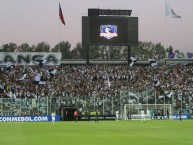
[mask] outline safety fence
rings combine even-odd
[[[90,112],[98,110],[102,115],[114,115],[118,109],[121,115],[123,115],[123,109],[125,104],[171,104],[172,113],[178,113],[179,108],[183,113],[187,113],[191,115],[193,110],[193,104],[191,96],[181,97],[180,101],[178,96],[168,96],[166,95],[161,97],[157,95],[154,90],[137,91],[131,90],[133,91],[118,91],[113,95],[106,93],[100,94],[94,93],[91,95],[84,96],[80,95],[76,96],[49,96],[37,98],[6,98],[0,97],[0,116],[11,116],[44,115],[48,115],[53,111],[60,115],[59,108],[62,106],[72,106],[78,108],[80,112],[88,111]]]

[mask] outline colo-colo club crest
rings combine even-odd
[[[105,37],[106,39],[110,39],[114,37],[117,37],[118,33],[117,35],[117,26],[115,25],[101,25],[100,28],[100,35],[101,37]]]

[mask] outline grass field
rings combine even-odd
[[[0,122],[0,145],[193,145],[193,121],[191,120],[182,121],[172,120],[156,120],[152,121],[148,121],[144,122],[138,121],[99,121],[99,124],[92,121],[88,122],[57,122],[53,126],[51,122]]]

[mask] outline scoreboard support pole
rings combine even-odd
[[[90,52],[89,45],[86,45],[86,64],[89,65],[89,56]]]
[[[129,44],[128,49],[128,64],[132,63],[131,62],[130,58],[131,56],[131,46]]]

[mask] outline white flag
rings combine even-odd
[[[111,84],[108,77],[107,84],[108,82],[108,86],[110,89],[111,86]]]
[[[25,74],[18,80],[24,80],[26,78],[27,74]]]
[[[130,67],[132,67],[135,63],[137,60],[136,58],[132,57],[130,57],[131,63],[130,62]]]
[[[157,97],[160,99],[164,98],[164,96],[162,95]]]
[[[107,89],[111,87],[111,82],[109,80],[109,76],[107,72],[106,76],[106,80],[104,81],[105,85],[106,90]]]
[[[154,87],[156,88],[160,86],[160,84],[159,80],[155,80],[153,84]]]
[[[168,3],[165,3],[165,12],[166,16],[168,16],[172,18],[181,18],[181,16],[177,15],[176,15],[174,11]]]
[[[151,66],[153,67],[157,66],[157,61],[153,59],[148,59],[150,63]]]

